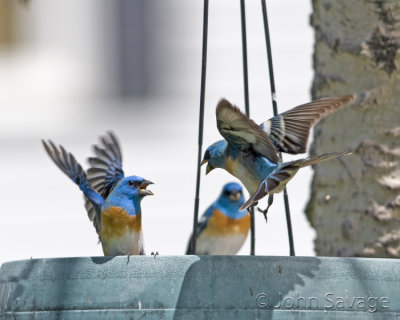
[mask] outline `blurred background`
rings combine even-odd
[[[2,177],[0,184],[2,207],[0,214],[0,263],[10,260],[51,257],[103,255],[96,232],[86,216],[81,191],[50,161],[39,140],[49,138],[67,148],[85,168],[86,158],[92,155],[91,144],[98,142],[98,136],[110,129],[116,133],[122,147],[125,173],[139,175],[156,183],[150,188],[156,196],[145,198],[142,203],[145,244],[146,252],[157,251],[162,255],[179,255],[184,253],[192,226],[196,172],[201,60],[203,1],[172,0],[168,1],[140,0],[123,1],[73,0],[66,1],[34,0],[26,4],[9,0],[0,0],[0,153]],[[267,1],[277,90],[279,112],[309,101],[312,76],[313,31],[309,24],[312,2],[291,0]],[[222,96],[244,109],[242,56],[239,1],[213,0],[210,4],[204,147],[221,138],[215,125],[215,106]],[[272,116],[265,41],[260,1],[247,1],[246,6],[250,100],[251,116],[258,124]],[[305,168],[300,171],[288,186],[297,255],[314,255],[313,244],[315,233],[305,218],[304,209],[309,196],[311,169]],[[270,209],[267,225],[261,213],[256,215],[256,255],[289,255],[282,196],[278,195]],[[205,177],[203,167],[200,200],[200,215],[217,198],[224,183],[236,180],[223,170],[216,170]],[[239,254],[249,254],[248,240]]]

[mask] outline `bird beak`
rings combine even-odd
[[[206,171],[206,175],[211,171],[216,168],[214,168],[214,167],[209,164],[207,164]]]
[[[140,195],[145,196],[149,195],[153,195],[155,194],[151,191],[146,189],[148,185],[153,184],[153,182],[146,180],[145,180],[140,184],[139,189],[139,191]]]
[[[230,194],[229,198],[231,201],[236,201],[240,199],[241,197],[241,193],[239,192],[233,192],[235,193],[231,193],[231,196]]]
[[[208,159],[205,159],[205,158],[201,161],[200,166],[201,166],[208,162]]]

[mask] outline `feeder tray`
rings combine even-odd
[[[400,284],[399,261],[390,259],[297,257],[235,256],[130,256],[114,257],[91,257],[25,260],[5,263],[0,270],[0,320],[14,319],[18,320],[33,319],[41,320],[52,319],[186,319],[319,319],[398,319],[400,315]]]

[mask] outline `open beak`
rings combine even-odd
[[[153,184],[153,182],[146,180],[145,180],[140,184],[139,189],[140,196],[141,195],[143,196],[154,195],[151,191],[146,189],[148,185]]]

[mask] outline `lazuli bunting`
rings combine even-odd
[[[232,182],[225,185],[218,199],[207,209],[198,223],[197,230],[196,253],[191,252],[191,237],[186,254],[215,255],[234,255],[239,251],[246,239],[250,226],[250,216],[247,210],[240,211],[239,209],[245,202],[241,187],[238,183]]]
[[[81,189],[90,204],[88,213],[97,231],[105,256],[144,254],[141,218],[141,200],[148,195],[154,195],[151,191],[146,189],[152,182],[137,176],[124,177],[122,169],[122,162],[118,144],[113,134],[109,133],[108,137],[102,139],[104,148],[94,147],[98,150],[97,157],[90,160],[92,166],[87,176],[82,167],[75,159],[73,155],[65,150],[62,146],[57,147],[52,141],[42,141],[46,151],[55,164]]]
[[[287,183],[297,172],[300,168],[338,157],[349,153],[344,152],[328,154],[282,163],[278,155],[279,151],[294,154],[305,152],[311,127],[323,117],[337,110],[355,98],[352,94],[347,96],[321,99],[293,108],[266,121],[259,126],[246,116],[236,107],[224,98],[220,101],[216,110],[217,128],[225,140],[220,140],[209,146],[206,150],[201,164],[207,163],[206,174],[215,168],[222,168],[239,179],[245,186],[250,194],[250,198],[241,206],[240,210],[246,209],[268,194],[270,195],[267,209],[263,211],[265,215],[273,200],[272,194],[282,191]]]

